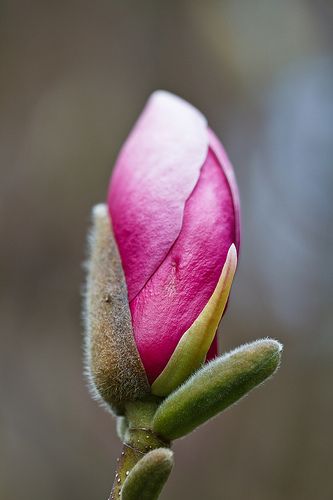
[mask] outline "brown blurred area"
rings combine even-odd
[[[179,94],[201,109],[226,146],[238,176],[243,210],[243,244],[241,260],[227,316],[223,321],[220,346],[224,350],[259,337],[274,336],[286,344],[282,366],[278,376],[240,403],[175,445],[176,465],[161,499],[262,500],[331,500],[333,496],[332,296],[333,88],[332,1],[283,0],[134,2],[69,0],[65,2],[3,0],[0,7],[0,169],[0,224],[1,228],[0,317],[1,344],[0,355],[0,498],[6,500],[105,499],[112,484],[115,461],[120,449],[112,418],[89,398],[82,372],[81,288],[84,278],[85,239],[92,205],[105,199],[108,180],[117,152],[150,93],[159,87]]]

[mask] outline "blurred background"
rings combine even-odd
[[[181,95],[202,110],[224,143],[235,167],[241,194],[243,213],[243,244],[241,261],[220,341],[222,351],[258,337],[274,336],[286,344],[282,367],[274,379],[198,431],[175,444],[176,465],[161,499],[332,500],[333,344],[332,205],[333,179],[333,3],[329,0],[168,1],[105,1],[2,0],[0,7],[0,129],[0,222],[1,226],[0,317],[1,346],[0,351],[0,498],[5,500],[60,499],[82,500],[107,498],[120,448],[112,418],[89,398],[82,372],[81,294],[87,233],[92,205],[105,199],[108,181],[117,152],[151,92],[160,87]]]

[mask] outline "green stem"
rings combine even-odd
[[[120,498],[122,486],[129,473],[134,466],[140,459],[144,454],[137,450],[136,450],[125,444],[121,453],[121,455],[117,460],[117,468],[113,485],[109,498],[109,500],[115,500]]]
[[[152,431],[152,424],[153,418],[161,401],[161,398],[152,398],[145,401],[130,402],[126,406],[126,419],[128,427],[125,433],[123,449],[120,456],[117,460],[117,468],[112,490],[108,500],[115,500],[120,498],[122,486],[130,472],[136,463],[148,452],[161,447],[166,448],[170,448],[170,443],[164,441]]]

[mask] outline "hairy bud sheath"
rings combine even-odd
[[[110,221],[105,205],[96,205],[93,210],[93,226],[89,241],[90,251],[85,301],[86,351],[86,362],[88,375],[94,396],[105,401],[116,414],[122,414],[125,403],[145,396],[150,390],[146,375],[135,344],[133,333],[125,280],[116,244],[112,233]]]

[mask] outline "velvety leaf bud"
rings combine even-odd
[[[279,366],[282,348],[280,343],[271,339],[263,339],[242,346],[229,353],[217,358],[196,372],[190,379],[174,392],[161,404],[156,413],[153,422],[153,431],[165,439],[173,440],[185,435],[238,400],[273,374]]]

